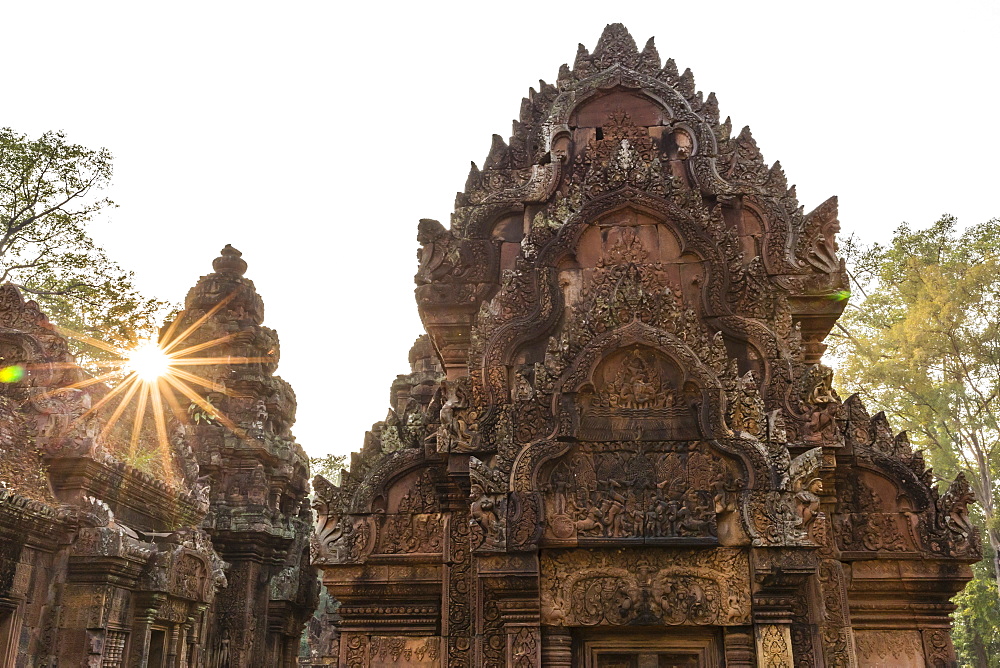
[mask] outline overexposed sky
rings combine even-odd
[[[179,302],[227,242],[240,249],[266,306],[266,324],[278,330],[283,345],[279,373],[293,384],[300,402],[295,435],[311,455],[359,449],[365,429],[385,416],[391,379],[407,370],[406,351],[421,329],[412,293],[418,218],[448,220],[455,192],[463,187],[471,160],[483,164],[493,132],[508,137],[522,97],[540,78],[554,82],[560,64],[572,61],[579,41],[592,50],[606,23],[624,22],[640,46],[653,35],[661,56],[693,70],[699,90],[718,93],[722,116],[731,115],[735,132],[749,124],[767,161],[780,160],[807,211],[836,193],[843,232],[883,241],[901,221],[924,227],[947,211],[966,224],[1000,216],[997,200],[1000,102],[1000,2],[542,2],[388,3],[368,2],[8,2],[0,4],[1,124],[32,135],[63,128],[73,142],[110,148],[116,159],[111,197],[120,205],[92,233],[149,294]]]

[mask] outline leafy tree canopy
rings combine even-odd
[[[339,484],[341,470],[345,467],[346,457],[343,455],[328,454],[322,457],[310,457],[310,469],[312,476],[321,475],[328,480],[335,484]]]
[[[987,566],[976,568],[976,579],[960,597],[956,641],[960,650],[976,666],[988,655],[1000,666],[998,591],[1000,587],[1000,527],[997,480],[1000,469],[1000,218],[960,230],[954,217],[945,216],[925,230],[915,230],[904,224],[897,229],[890,244],[865,246],[849,241],[846,249],[855,284],[853,300],[838,325],[841,336],[835,338],[834,353],[840,358],[839,383],[846,390],[859,392],[869,407],[886,411],[910,437],[911,442],[926,451],[937,475],[950,481],[960,472],[966,473],[980,506],[975,515],[987,538]]]
[[[157,320],[169,306],[166,302],[142,296],[134,285],[132,274],[121,269],[89,236],[85,227],[96,215],[116,205],[99,194],[108,185],[112,172],[112,157],[106,149],[94,150],[68,142],[63,132],[48,132],[33,140],[8,128],[0,128],[0,283],[9,282],[18,286],[27,298],[35,299],[56,325],[123,349],[154,333]],[[78,338],[75,351],[83,364],[93,364],[116,356]]]

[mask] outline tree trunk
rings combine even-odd
[[[993,494],[994,486],[988,460],[985,456],[977,458],[980,468],[975,477],[980,483],[980,489],[973,488],[973,492],[982,509],[984,520],[983,524],[986,529],[986,534],[993,552],[992,565],[993,569],[994,583],[997,589],[998,597],[1000,597],[1000,530],[991,527],[995,526],[994,515],[994,499]]]
[[[972,634],[972,650],[975,660],[975,665],[985,668],[989,666],[989,662],[985,646],[981,636],[977,631]]]
[[[993,558],[992,560],[995,583],[997,587],[998,597],[1000,597],[1000,532],[996,529],[988,529],[987,532],[993,552]],[[992,523],[991,518],[987,517],[985,522],[988,526]]]

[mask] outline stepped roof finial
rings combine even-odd
[[[243,276],[247,268],[247,263],[241,257],[243,254],[228,243],[221,251],[221,255],[213,261],[213,268],[216,273],[237,276]]]
[[[593,57],[601,69],[616,63],[631,64],[638,54],[636,43],[625,26],[620,23],[613,23],[606,26],[593,53]]]

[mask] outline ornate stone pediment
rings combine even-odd
[[[473,165],[449,226],[422,219],[416,297],[428,339],[419,348],[433,350],[439,372],[430,383],[396,382],[390,419],[373,429],[340,487],[319,485],[320,550],[328,587],[344,597],[340,664],[367,666],[400,656],[423,633],[440,633],[442,661],[455,666],[603,665],[604,659],[635,665],[766,666],[857,665],[857,651],[852,613],[861,609],[862,624],[901,628],[898,610],[919,607],[944,628],[949,597],[964,580],[979,548],[966,512],[969,492],[962,480],[938,496],[921,460],[881,417],[870,418],[856,399],[842,404],[821,361],[825,339],[845,305],[846,274],[836,254],[836,198],[805,214],[778,163],[767,164],[751,133],[720,119],[717,99],[697,92],[692,74],[660,59],[651,39],[641,51],[622,25],[609,25],[592,54],[581,46],[574,63],[526,97],[509,142],[495,135],[482,169]],[[421,480],[432,481],[438,504],[404,511],[401,491]],[[951,649],[934,633],[908,627],[892,634],[925,640],[924,656],[936,661]],[[406,598],[429,603],[403,623],[392,602]],[[379,625],[392,623],[399,635],[388,645]]]

